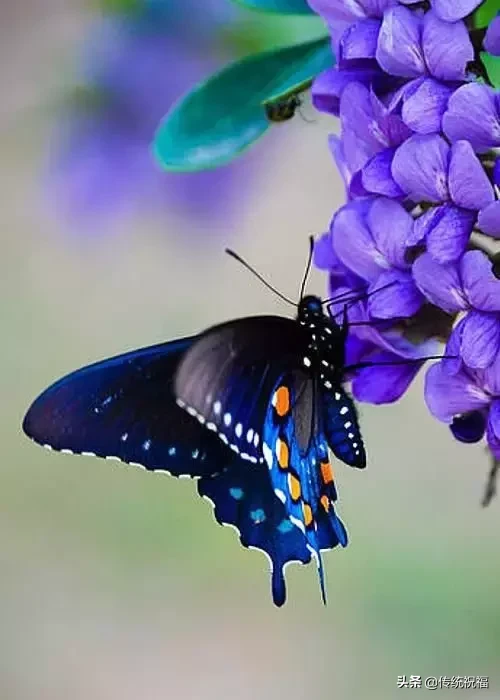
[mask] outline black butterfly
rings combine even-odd
[[[56,382],[35,400],[24,419],[23,430],[38,443],[55,450],[115,459],[150,470],[198,478],[198,492],[212,501],[218,522],[236,526],[243,546],[260,549],[268,555],[272,569],[272,591],[275,604],[282,605],[286,597],[284,568],[290,561],[309,563],[313,555],[317,560],[323,601],[325,597],[321,551],[347,544],[347,534],[333,507],[337,497],[327,447],[343,462],[362,469],[367,462],[353,402],[342,388],[347,322],[340,325],[324,313],[321,299],[303,294],[310,258],[295,319],[275,316],[250,317],[223,323],[195,336],[134,351],[85,367]]]

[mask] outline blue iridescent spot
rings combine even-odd
[[[174,447],[170,447],[168,451],[168,455],[170,456],[174,456],[176,452],[176,448]]]
[[[290,520],[286,519],[283,519],[279,524],[277,528],[282,534],[285,534],[291,531],[294,527]]]
[[[230,488],[229,491],[231,496],[236,500],[241,500],[243,497],[244,493],[242,489],[240,488]]]
[[[262,522],[267,518],[263,509],[260,508],[253,511],[250,511],[250,515],[253,521],[257,523],[260,523]]]

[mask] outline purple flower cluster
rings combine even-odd
[[[319,76],[312,89],[315,108],[340,118],[340,136],[330,136],[330,149],[344,180],[348,203],[334,214],[329,231],[316,243],[315,264],[330,273],[330,295],[343,294],[361,298],[350,306],[349,363],[374,362],[353,376],[352,393],[359,400],[381,403],[397,400],[406,390],[422,363],[406,361],[432,354],[446,341],[446,358],[429,368],[426,379],[425,398],[432,415],[449,424],[456,438],[465,442],[479,441],[485,433],[491,453],[500,460],[500,283],[490,257],[492,239],[500,239],[500,162],[496,150],[500,145],[500,94],[478,77],[485,75],[480,56],[481,49],[500,56],[500,18],[496,18],[478,40],[470,17],[482,0],[431,0],[425,3],[412,0],[309,0],[310,6],[324,18],[330,30],[338,65]],[[332,313],[338,313],[342,304],[335,304]]]

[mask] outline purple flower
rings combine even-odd
[[[481,425],[485,426],[486,436],[488,445],[495,458],[500,459],[500,354],[497,355],[493,363],[485,370],[472,370],[463,365],[457,373],[451,375],[445,369],[446,359],[430,367],[426,375],[425,384],[425,399],[430,412],[439,420],[451,425],[459,417],[469,417],[467,428],[474,442],[481,438]],[[483,417],[483,422],[476,417],[477,424],[474,431],[470,417],[480,412]],[[463,423],[459,435],[459,440],[463,435]]]
[[[336,297],[337,301],[332,304],[331,313],[340,323],[346,303],[348,307],[349,333],[346,348],[346,367],[368,362],[370,366],[349,370],[348,375],[352,383],[351,388],[354,397],[359,401],[380,404],[390,403],[397,400],[404,394],[423,365],[417,359],[438,353],[439,343],[433,339],[425,339],[417,345],[405,337],[403,329],[391,322],[376,323],[368,310],[368,299],[363,296],[363,289],[368,289],[366,285],[343,265],[333,250],[331,242],[331,234],[325,234],[315,245],[315,264],[324,268],[333,265],[330,269],[330,295]]]
[[[422,15],[402,6],[389,9],[384,15],[378,39],[376,54],[377,61],[387,73],[412,79],[426,74],[445,81],[459,81],[465,79],[467,63],[474,59],[474,51],[464,22],[449,24],[444,22],[432,10]]]
[[[492,21],[488,27],[483,43],[484,49],[491,54],[496,56],[500,56],[500,16],[496,16]]]
[[[448,103],[448,107],[443,117],[443,131],[451,142],[463,139],[467,139],[476,152],[483,153],[491,148],[500,146],[500,96],[498,92],[487,86],[473,83],[460,87],[451,97]]]
[[[351,194],[363,195],[371,193],[394,197],[401,197],[404,193],[391,175],[391,165],[396,147],[405,141],[412,132],[408,128],[397,113],[384,105],[372,90],[359,83],[351,83],[344,89],[340,102],[340,116],[342,131],[342,151],[347,169],[351,175],[349,183]]]
[[[455,22],[464,18],[473,12],[484,0],[431,0],[432,8],[441,19],[447,22]]]
[[[429,301],[450,314],[467,312],[453,332],[453,350],[450,354],[459,354],[464,363],[472,369],[483,369],[489,366],[500,352],[500,282],[493,274],[490,260],[480,251],[469,251],[456,263],[440,265],[427,252],[420,256],[413,265],[413,274],[416,285]]]
[[[490,205],[495,199],[493,187],[468,141],[458,141],[451,146],[439,135],[414,135],[397,149],[392,162],[392,175],[395,181],[412,201],[440,205],[428,209],[415,223],[407,244],[416,245],[425,239],[428,250],[436,260],[443,263],[458,259],[464,252],[477,218],[477,213]]]
[[[319,74],[314,80],[312,88],[312,98],[314,106],[319,110],[337,116],[339,115],[340,103],[341,97],[345,88],[352,83],[358,83],[368,87],[373,86],[376,92],[381,83],[388,83],[387,79],[385,75],[375,63],[374,65],[360,67],[354,66],[349,66],[341,70],[339,69],[338,65]]]
[[[400,204],[390,199],[379,197],[370,199],[354,201],[340,209],[335,216],[331,225],[331,242],[337,258],[350,270],[367,283],[368,300],[367,307],[371,316],[383,319],[412,316],[421,308],[424,298],[414,282],[410,263],[406,260],[407,242],[413,223],[412,218]]]
[[[355,22],[360,19],[369,18],[381,18],[385,10],[398,4],[398,0],[308,0],[309,5],[317,14],[321,15],[328,24],[333,24],[339,20],[351,23]]]

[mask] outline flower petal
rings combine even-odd
[[[333,249],[331,235],[330,233],[325,233],[318,239],[314,241],[313,260],[315,267],[322,270],[328,270],[335,265],[336,259]]]
[[[333,23],[339,20],[343,20],[352,21],[356,18],[362,18],[366,16],[362,1],[354,0],[307,0],[309,5],[315,12],[323,17],[327,23]]]
[[[426,68],[421,46],[422,18],[405,7],[395,7],[385,12],[379,35],[376,56],[378,63],[387,73],[397,76],[408,78],[418,77],[426,72]]]
[[[487,29],[486,35],[483,41],[483,45],[485,50],[489,53],[495,56],[500,56],[500,16],[496,16],[490,23]]]
[[[500,201],[495,201],[479,212],[478,219],[478,228],[484,233],[496,238],[500,238]]]
[[[439,18],[435,12],[431,10],[425,14],[422,35],[422,48],[427,66],[431,74],[437,79],[446,81],[461,80],[465,79],[467,63],[474,59],[474,50],[465,24],[461,22],[448,23]]]
[[[420,363],[398,364],[392,365],[375,365],[381,362],[401,361],[398,356],[388,352],[381,351],[370,356],[369,360],[374,362],[374,366],[368,367],[357,371],[352,383],[352,392],[356,400],[376,404],[382,404],[395,402],[404,394],[421,367]]]
[[[491,261],[483,252],[477,250],[466,252],[461,261],[460,265],[460,269],[463,286],[470,303],[473,306],[478,310],[492,312],[500,312],[500,281],[493,275]]]
[[[497,399],[492,402],[488,417],[487,432],[487,439],[488,445],[493,455],[496,459],[500,459],[500,400]]]
[[[369,89],[359,83],[351,83],[344,88],[340,104],[340,115],[343,131],[350,130],[361,143],[358,147],[364,146],[370,156],[391,145],[380,128],[374,116],[373,107]]]
[[[371,281],[376,279],[380,273],[382,265],[389,266],[379,252],[371,234],[358,207],[356,202],[345,206],[338,211],[333,220],[331,229],[334,249],[342,263],[364,279]]]
[[[338,116],[340,108],[340,101],[344,88],[352,82],[356,82],[369,86],[380,70],[371,68],[361,69],[350,69],[340,70],[336,67],[324,71],[317,76],[314,81],[312,87],[312,100],[314,105],[318,110]]]
[[[366,191],[392,198],[402,197],[404,193],[394,179],[392,175],[391,167],[395,149],[388,148],[382,151],[372,157],[363,168],[361,174],[363,187]]]
[[[461,209],[452,205],[444,205],[440,209],[441,216],[433,228],[429,232],[427,236],[427,248],[430,253],[438,262],[445,263],[451,262],[459,259],[464,252],[468,243],[476,218],[475,213],[465,209]]]
[[[443,115],[448,105],[448,101],[454,90],[450,87],[431,78],[425,78],[419,85],[416,90],[407,96],[404,100],[402,110],[402,116],[405,124],[415,132],[422,134],[429,134],[441,132],[441,124]]]
[[[443,370],[443,362],[438,362],[429,368],[426,374],[424,393],[426,403],[432,415],[439,420],[449,423],[455,416],[486,408],[489,403],[489,396],[478,387],[472,377],[462,371],[452,375]]]
[[[467,309],[468,305],[463,293],[461,281],[458,268],[456,264],[439,265],[429,253],[424,253],[414,263],[412,270],[416,285],[429,301],[448,313],[453,313]]]
[[[339,68],[344,69],[349,61],[355,61],[361,59],[374,59],[376,50],[381,21],[376,19],[365,19],[351,25],[343,34],[339,46]]]
[[[447,110],[443,116],[443,131],[452,142],[464,139],[469,141],[475,151],[480,153],[500,145],[500,119],[495,98],[495,93],[490,87],[476,83],[471,83],[461,87],[450,97]]]
[[[455,22],[463,18],[472,13],[475,9],[484,0],[432,0],[432,8],[439,17],[447,22]]]
[[[500,347],[500,318],[493,314],[472,310],[467,315],[463,323],[463,330],[461,348],[461,355],[466,365],[473,369],[484,369],[490,365],[498,354]]]
[[[469,142],[465,140],[461,140],[452,144],[448,177],[448,184],[451,197],[457,206],[476,211],[485,207],[494,201],[494,194],[493,187],[481,163],[475,154]]]
[[[367,222],[377,247],[391,265],[400,268],[407,269],[409,265],[406,260],[405,255],[407,247],[406,241],[411,231],[413,224],[413,219],[400,203],[387,198],[379,197],[374,200],[367,214]]]
[[[369,290],[368,307],[370,314],[376,318],[387,319],[413,316],[421,307],[424,301],[423,295],[417,288],[409,271],[392,270],[381,273],[377,280],[370,285]]]
[[[424,201],[437,203],[447,201],[448,197],[447,177],[450,148],[446,142],[438,135],[421,135],[417,134],[410,138],[398,148],[393,159],[392,170],[393,176],[398,185],[413,199],[417,201]]]

